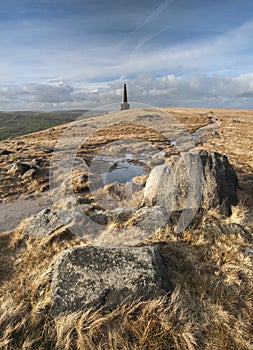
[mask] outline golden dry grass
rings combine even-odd
[[[59,254],[65,249],[84,244],[80,239],[64,228],[41,240],[22,235],[22,224],[15,231],[0,234],[0,350],[45,350],[56,349],[105,350],[109,349],[150,350],[253,350],[253,257],[247,254],[247,249],[253,250],[252,243],[243,236],[215,234],[193,229],[186,231],[181,236],[175,235],[170,227],[158,231],[144,244],[151,244],[158,241],[165,242],[160,250],[170,274],[174,290],[172,294],[160,299],[136,302],[130,305],[123,305],[111,312],[104,310],[86,310],[53,318],[50,313],[50,281],[54,262]],[[213,115],[219,119],[221,123],[218,130],[221,136],[210,132],[203,139],[203,145],[198,147],[226,154],[239,175],[241,203],[233,208],[232,217],[225,219],[214,209],[205,214],[201,223],[217,222],[222,223],[236,223],[246,226],[251,234],[253,230],[252,219],[253,207],[252,150],[253,111],[213,110]],[[41,191],[47,184],[47,174],[32,181],[10,178],[3,169],[13,162],[19,160],[28,161],[35,157],[44,157],[49,163],[51,155],[35,148],[36,145],[53,146],[67,126],[60,127],[19,138],[2,142],[1,148],[16,151],[8,156],[2,156],[0,194],[4,200],[10,201],[16,198],[22,193]],[[151,130],[145,135],[146,129],[129,126],[125,129],[122,125],[110,130],[106,129],[98,132],[91,142],[99,146],[107,134],[107,143],[129,135],[134,137],[142,132],[143,139],[158,141],[157,134]],[[208,123],[209,109],[175,109],[171,108],[166,110],[176,117],[191,132]],[[79,184],[73,175],[73,185],[77,193]],[[241,123],[232,123],[233,118],[240,119]],[[85,147],[80,153],[85,156]],[[98,124],[95,120],[89,124]]]
[[[251,177],[253,168],[252,138],[253,126],[253,112],[236,110],[220,109],[165,108],[164,110],[174,117],[182,126],[191,133],[195,132],[198,128],[208,124],[210,116],[220,121],[217,134],[209,132],[202,138],[203,144],[198,147],[226,154],[230,161],[237,171],[239,177],[241,188],[241,195],[247,203],[247,205],[253,207],[253,178]],[[1,166],[0,173],[1,178],[0,189],[0,198],[6,202],[10,201],[17,198],[22,194],[41,192],[45,191],[48,186],[48,173],[52,152],[46,153],[43,147],[54,147],[67,128],[72,128],[68,124],[13,139],[0,142],[0,149],[5,149],[14,152],[8,155],[0,155]],[[78,139],[81,133],[83,141],[83,146],[77,154],[87,160],[103,146],[117,140],[123,140],[139,138],[155,145],[159,142],[159,146],[167,150],[168,146],[168,142],[157,130],[163,129],[163,125],[159,125],[159,120],[149,121],[147,126],[132,122],[136,119],[132,118],[127,124],[122,116],[118,116],[115,124],[115,119],[110,119],[110,115],[104,115],[102,116],[85,120],[85,124],[80,123],[80,129],[77,125],[70,136],[74,139]],[[18,161],[29,162],[35,158],[42,158],[45,162],[44,168],[36,175],[35,179],[23,179],[10,176],[7,172],[7,167],[11,164]],[[232,123],[235,118],[240,120],[240,123]],[[110,126],[105,124],[111,121]]]
[[[53,318],[50,313],[50,281],[53,264],[58,254],[63,250],[83,243],[67,230],[62,229],[41,240],[23,236],[20,228],[9,235],[5,258],[12,267],[10,275],[2,282],[1,295],[0,338],[0,349],[86,349],[132,349],[141,349],[212,350],[224,349],[253,350],[253,258],[245,254],[245,247],[252,245],[244,237],[208,235],[200,231],[185,232],[181,237],[175,236],[170,229],[160,232],[160,240],[165,242],[160,250],[170,274],[174,290],[172,294],[167,297],[120,306],[112,312],[87,310]],[[0,236],[6,240],[8,234]],[[157,241],[155,234],[153,240]]]

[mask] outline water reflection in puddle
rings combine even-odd
[[[131,181],[133,177],[142,175],[146,172],[145,171],[143,166],[133,164],[128,161],[124,160],[120,161],[118,161],[116,165],[112,166],[109,171],[101,174],[103,181],[104,184],[109,184],[115,182],[126,182]]]
[[[94,158],[90,167],[92,174],[99,174],[102,179],[103,185],[110,184],[114,182],[126,183],[127,182],[132,182],[132,179],[137,176],[148,175],[152,169],[151,162],[153,156],[159,154],[159,153],[156,147],[151,147],[148,145],[146,146],[141,143],[141,146],[138,142],[136,149],[132,145],[133,153],[127,149],[120,147],[119,150],[116,147],[111,149],[104,149]]]

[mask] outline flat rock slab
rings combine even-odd
[[[22,230],[23,233],[37,238],[40,238],[48,236],[54,232],[58,229],[69,224],[78,218],[78,214],[67,210],[52,210],[48,208],[44,209],[34,216]]]
[[[158,250],[158,246],[148,247],[89,247],[84,246],[70,249],[63,252],[56,261],[52,279],[51,297],[53,301],[52,311],[52,315],[56,316],[62,313],[70,313],[84,308],[92,307],[96,309],[102,306],[110,310],[125,302],[131,302],[140,298],[145,300],[161,296],[172,290],[167,271]]]

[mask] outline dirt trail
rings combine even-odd
[[[207,132],[210,130],[212,130],[218,128],[220,125],[220,121],[216,119],[212,119],[210,124],[207,125],[202,127],[197,130],[191,135],[194,140],[197,140]]]
[[[41,210],[52,205],[52,201],[49,192],[48,194],[28,196],[24,195],[16,200],[6,204],[0,204],[0,233],[5,231],[9,231],[13,229],[23,220],[28,217],[37,213]]]

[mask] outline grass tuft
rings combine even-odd
[[[92,349],[166,350],[203,350],[230,349],[253,350],[253,329],[251,320],[253,319],[253,277],[252,258],[244,254],[244,249],[249,243],[245,237],[206,234],[200,230],[184,232],[180,238],[169,229],[159,232],[154,240],[167,241],[160,250],[170,275],[174,290],[170,295],[158,299],[145,301],[140,300],[130,305],[121,305],[111,312],[101,309],[94,311],[90,309],[56,317],[51,316],[50,284],[54,261],[60,252],[68,248],[84,244],[80,239],[62,228],[50,236],[40,240],[22,235],[22,225],[16,231],[0,237],[8,244],[5,258],[13,256],[9,278],[3,281],[0,297],[0,349],[12,350],[25,349],[29,350],[40,349]]]

